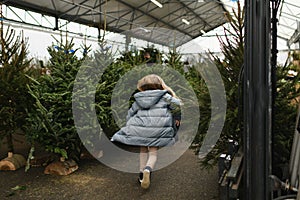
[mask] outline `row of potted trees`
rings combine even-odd
[[[27,58],[27,42],[22,35],[16,35],[15,30],[9,29],[5,34],[1,33],[1,37],[0,98],[1,107],[0,114],[0,141],[6,139],[9,151],[13,152],[12,135],[19,131],[25,134],[27,142],[33,147],[37,145],[47,151],[57,155],[65,162],[67,160],[78,161],[84,148],[83,144],[91,143],[87,137],[85,142],[79,138],[74,122],[72,111],[72,96],[74,83],[80,67],[86,64],[84,60],[92,60],[99,65],[107,65],[103,71],[98,71],[101,75],[96,89],[94,106],[96,110],[98,120],[104,132],[109,137],[119,128],[113,117],[113,110],[111,106],[111,100],[114,87],[122,76],[137,66],[147,62],[144,57],[144,51],[149,52],[155,58],[153,62],[162,63],[160,52],[150,46],[140,51],[128,52],[118,59],[114,59],[111,51],[103,42],[99,44],[99,50],[95,51],[92,55],[88,55],[91,49],[83,44],[81,49],[74,49],[74,42],[70,41],[55,40],[55,44],[47,48],[51,58],[45,66],[32,67],[31,60]],[[241,140],[242,134],[241,112],[241,97],[239,92],[240,73],[243,62],[244,49],[243,14],[237,14],[229,20],[235,31],[225,30],[227,36],[225,40],[220,39],[221,48],[224,58],[220,58],[211,54],[223,79],[226,91],[227,101],[227,111],[225,125],[220,138],[215,148],[201,161],[206,168],[217,162],[219,154],[227,150],[227,139]],[[280,164],[287,161],[293,133],[296,104],[291,104],[298,92],[298,88],[294,87],[300,78],[296,76],[292,79],[286,79],[287,74],[292,65],[278,67],[278,82],[277,87],[279,92],[276,102],[277,110],[275,119],[281,122],[276,124],[275,133],[275,159]],[[197,151],[207,130],[210,118],[210,96],[205,82],[197,70],[191,66],[188,71],[184,70],[184,64],[181,60],[181,56],[172,50],[167,56],[169,62],[164,63],[184,76],[196,93],[202,115],[194,142]],[[27,164],[34,155],[33,148],[29,152]],[[287,152],[278,152],[278,149],[287,149]],[[40,73],[48,70],[51,74]],[[82,55],[81,59],[77,57],[78,53]],[[75,165],[71,161],[69,165]]]
[[[76,77],[80,69],[90,61],[95,62],[97,66],[105,65],[94,74],[102,73],[96,88],[96,98],[94,104],[97,114],[97,118],[105,134],[109,137],[119,128],[113,117],[113,110],[111,107],[111,101],[113,90],[119,79],[126,73],[131,70],[136,66],[147,63],[149,60],[144,57],[145,52],[149,52],[152,57],[152,62],[162,63],[160,52],[152,47],[147,47],[142,50],[125,53],[118,59],[114,59],[111,51],[104,42],[99,43],[99,50],[95,51],[92,55],[87,55],[90,51],[90,47],[83,45],[81,49],[74,49],[74,43],[71,41],[56,40],[54,44],[47,49],[50,56],[49,62],[44,65],[32,65],[32,60],[27,58],[27,42],[23,39],[22,35],[16,37],[16,33],[13,29],[8,29],[7,34],[1,38],[2,49],[1,53],[2,67],[0,68],[1,94],[0,99],[2,107],[0,113],[0,141],[7,140],[8,152],[14,152],[13,137],[17,130],[25,136],[27,143],[32,147],[28,151],[27,170],[34,156],[34,148],[39,147],[46,151],[56,155],[59,159],[58,163],[65,162],[71,163],[78,162],[84,149],[84,145],[91,144],[95,137],[83,140],[78,136],[72,111],[74,86]],[[168,63],[173,69],[182,69],[183,63],[179,62],[180,56],[175,53],[170,53],[169,60],[174,60]],[[87,94],[83,92],[79,98],[86,98]],[[93,147],[96,152],[99,156],[99,147]],[[100,137],[101,132],[95,132],[96,137]],[[83,109],[89,105],[81,105]],[[75,56],[81,53],[81,58]],[[80,80],[88,82],[90,80]],[[47,169],[47,173],[52,170]]]

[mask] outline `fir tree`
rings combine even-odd
[[[223,56],[223,59],[210,52],[211,55],[221,75],[225,87],[227,106],[225,123],[219,139],[213,150],[209,153],[206,156],[201,162],[204,167],[210,167],[216,163],[220,154],[226,152],[227,150],[228,139],[232,139],[241,143],[242,129],[242,124],[243,116],[241,112],[242,110],[241,87],[242,83],[241,76],[243,66],[244,50],[244,11],[238,2],[237,11],[233,10],[233,15],[227,14],[229,28],[224,27],[224,38],[218,36]],[[199,132],[195,139],[194,143],[197,145],[201,144],[207,130],[210,119],[211,121],[210,114],[211,110],[210,106],[211,102],[208,90],[203,79],[196,80],[193,74],[190,78],[195,80],[192,80],[194,87],[198,88],[197,92],[199,100],[200,108],[202,112],[202,118],[199,127]],[[195,75],[198,72],[194,72]],[[200,149],[197,148],[196,151]]]
[[[290,156],[293,140],[295,130],[297,113],[297,109],[299,105],[299,94],[300,90],[299,85],[300,75],[299,73],[293,74],[295,75],[288,74],[292,71],[297,71],[297,66],[292,63],[289,63],[285,66],[278,65],[276,69],[276,79],[277,77],[276,86],[276,95],[274,109],[275,113],[273,127],[273,150],[272,148],[273,156],[272,164],[273,170],[273,174],[281,178],[286,178],[287,174],[284,174],[286,168],[289,163]]]
[[[48,47],[48,51],[50,55],[50,63],[46,66],[50,71],[50,75],[45,75],[36,80],[34,84],[30,85],[30,94],[34,97],[35,101],[34,106],[35,110],[29,113],[29,118],[27,119],[31,124],[31,126],[27,132],[27,139],[33,144],[37,143],[44,147],[46,151],[57,153],[63,157],[78,160],[81,149],[81,142],[76,130],[72,112],[72,94],[75,78],[84,58],[79,59],[75,54],[79,49],[74,49],[74,42],[66,40],[64,44],[62,41],[55,40],[59,44]],[[86,55],[87,49],[84,49],[83,55]]]
[[[0,55],[0,102],[1,107],[0,110],[0,142],[3,138],[7,137],[8,149],[10,151],[14,151],[13,143],[12,134],[16,133],[17,130],[22,128],[25,124],[26,113],[26,109],[30,108],[32,102],[30,97],[26,86],[31,80],[26,76],[31,74],[30,63],[31,60],[27,58],[28,51],[27,48],[27,41],[24,40],[23,34],[16,35],[16,31],[8,27],[6,32],[7,33],[3,34],[3,29],[1,25],[0,36],[0,40],[1,44]]]
[[[215,147],[201,162],[204,167],[209,167],[216,163],[220,154],[227,152],[228,139],[232,139],[239,142],[241,147],[243,140],[243,116],[242,112],[243,108],[242,91],[243,64],[244,60],[244,11],[240,6],[239,2],[237,2],[238,8],[236,12],[233,12],[233,16],[227,15],[230,29],[224,27],[224,38],[218,37],[219,39],[223,56],[219,57],[211,53],[222,77],[226,92],[227,104],[226,119],[220,139]],[[280,178],[283,174],[283,167],[288,165],[292,143],[295,127],[298,100],[299,88],[298,84],[300,76],[299,73],[291,77],[289,75],[290,70],[295,70],[296,66],[290,63],[286,66],[277,65],[276,74],[277,79],[276,86],[276,95],[274,108],[275,112],[273,128],[273,162],[273,172]],[[196,80],[193,72],[189,77],[193,85],[193,88],[198,88],[200,108],[205,119],[199,125],[200,132],[197,136],[194,142],[200,145],[204,135],[200,133],[207,129],[207,125],[210,119],[207,114],[209,110],[210,101],[209,94],[202,79]]]

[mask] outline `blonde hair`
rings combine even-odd
[[[151,74],[146,76],[145,76],[141,79],[138,81],[137,88],[139,91],[154,90],[167,90],[173,97],[178,98],[173,90],[168,86],[165,83],[161,77],[155,74]]]

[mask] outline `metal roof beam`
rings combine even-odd
[[[59,19],[60,18],[64,19],[64,16],[76,16],[72,18],[74,19],[68,19],[69,22],[77,22],[80,17],[83,16],[90,16],[86,13],[93,12],[96,8],[94,3],[94,7],[88,7],[83,4],[89,0],[84,0],[84,1],[80,3],[76,3],[76,4],[73,2],[61,0],[59,0],[64,2],[66,3],[74,5],[74,6],[67,11],[66,10],[63,14],[59,15]],[[78,8],[77,11],[76,15],[68,15],[65,13],[67,13],[72,10],[76,8]],[[83,13],[79,15],[80,8],[83,8],[87,10]],[[93,27],[96,27],[94,24]],[[60,27],[60,28],[64,26],[64,25]],[[101,16],[101,11],[100,14]],[[82,7],[83,6],[85,7]],[[100,23],[101,25],[101,22]]]
[[[132,10],[133,13],[136,9],[135,8],[126,13],[118,17],[121,18],[129,14]],[[116,19],[112,21],[109,23],[113,23],[118,20],[119,22],[119,19]],[[139,7],[141,7],[147,4],[149,2],[146,2]],[[137,17],[134,18],[137,19],[143,16],[143,12],[142,15],[141,15]]]
[[[55,11],[51,9],[43,8],[34,4],[30,3],[25,3],[21,1],[17,0],[10,0],[5,2],[5,5],[14,7],[19,8],[24,10],[24,8],[25,8],[34,12],[36,12],[44,15],[48,15],[48,16],[57,18],[58,16],[63,14],[63,13],[56,10]],[[71,15],[69,15],[67,14],[63,16],[62,19],[69,21],[75,22],[81,24],[97,28],[99,28],[99,24],[93,23],[91,23],[91,21],[83,19],[78,18],[78,19]],[[119,33],[124,31],[115,27],[107,27],[108,29],[106,30],[110,31]],[[94,10],[96,14],[102,14],[102,12],[95,10]],[[106,15],[109,17],[114,18],[112,19],[116,19],[118,18],[111,15]],[[128,23],[133,23],[129,21],[124,19],[120,19]],[[70,3],[70,1],[64,0],[59,0],[65,2]],[[0,2],[4,2],[3,0],[0,0]]]
[[[160,27],[176,31],[191,38],[196,38],[202,34],[198,30],[203,29],[207,31],[211,30],[219,21],[222,25],[222,20],[210,21],[215,15],[204,15],[219,4],[210,3],[198,4],[193,0],[189,1],[185,0],[164,0],[164,2],[173,4],[175,5],[166,4],[162,10],[152,4],[149,0],[140,2],[129,1],[125,0],[117,0],[113,1],[109,0],[51,0],[47,2],[35,0],[0,0],[3,4],[39,13],[43,15],[55,18],[57,23],[59,18],[60,19],[81,24],[100,29],[104,28],[103,16],[105,15],[107,19],[107,30],[119,33],[139,27],[144,28],[148,23],[155,27],[159,28]],[[186,11],[190,15],[194,22],[193,26],[184,26],[179,22],[174,20],[180,19],[181,10]],[[156,39],[151,37],[149,40],[161,43],[165,43],[163,38]],[[112,12],[108,12],[104,13],[104,8],[107,4],[107,8],[113,8]],[[143,33],[139,32],[135,37],[140,38]],[[223,5],[219,0],[211,0],[222,5]],[[221,10],[226,11],[223,6],[219,6]],[[46,25],[51,27],[51,24]]]
[[[287,43],[289,47],[290,46],[292,45],[292,44],[300,41],[300,22],[297,22],[297,28],[291,37],[288,41]]]
[[[188,33],[182,30],[181,30],[174,26],[167,23],[168,22],[162,21],[158,18],[145,12],[140,9],[136,9],[140,12],[141,12],[147,16],[148,16],[156,21],[163,23],[165,26],[166,24],[166,26],[178,31],[190,36],[191,37],[193,36]],[[115,0],[117,1],[133,9],[134,9],[134,7],[127,3],[121,0]]]
[[[96,10],[91,7],[84,5],[78,5],[76,6],[82,7],[91,11],[91,10],[97,14],[103,14],[103,12],[99,11]],[[90,22],[85,25],[89,25],[94,27],[99,28],[99,25],[95,24],[97,23],[92,23]],[[108,26],[109,28],[109,30],[120,30],[117,32],[121,32],[123,31],[117,28]],[[120,18],[121,21],[123,21],[130,24],[134,24],[134,23],[129,21],[125,19]],[[119,19],[119,18],[108,14],[106,14],[106,16],[111,18],[114,19]],[[72,21],[76,22],[80,23],[78,22],[82,19],[78,18],[80,19],[74,18],[77,20],[75,21],[76,20],[69,18],[71,19],[66,19]],[[73,3],[72,1],[66,0],[59,0],[67,3]],[[72,15],[68,15],[66,16],[70,16]],[[135,25],[139,26],[138,24]],[[133,6],[129,7],[132,8],[132,7]],[[86,21],[88,21],[87,19]],[[64,18],[65,20],[65,17]]]
[[[211,24],[209,27],[211,30],[221,25],[219,25],[219,24],[215,26],[211,26]],[[177,10],[173,11],[173,13],[177,12],[179,10],[183,8],[181,7],[180,6]],[[166,15],[160,18],[161,19],[163,19],[169,16],[169,14]],[[147,25],[145,26],[148,26],[154,23],[152,22]],[[199,27],[197,27],[193,30],[192,31],[198,30],[196,29]],[[176,19],[172,21],[172,22],[178,19],[176,17]],[[205,28],[205,23],[203,28],[204,30]],[[195,24],[198,25],[200,25],[200,23]],[[203,5],[199,7],[197,8],[199,8],[203,6]],[[225,24],[223,22],[220,24]],[[200,36],[203,34],[198,35]],[[179,0],[174,0],[177,1]],[[214,8],[217,6],[213,7]],[[197,37],[192,37],[195,38]],[[188,2],[190,2],[189,0]]]
[[[190,12],[194,14],[193,15],[200,19],[204,24],[204,25],[208,25],[206,26],[211,27],[199,14],[195,13],[195,11],[191,9],[188,5],[189,5],[191,4],[186,5],[188,4],[186,4],[184,3],[179,0],[175,0],[179,3]]]
[[[41,7],[36,5],[32,3],[29,3],[17,0],[7,0],[5,1],[1,0],[0,2],[5,5],[14,7],[19,8],[24,10],[27,9],[31,10],[31,11],[43,14],[54,17],[58,16],[57,15],[57,11],[54,11],[50,9],[46,8],[41,8]]]
[[[299,8],[300,8],[300,6],[294,4],[284,1],[284,4],[292,6]]]
[[[62,15],[59,16],[60,18],[66,14],[67,13],[75,9],[76,7],[77,9],[77,6],[73,4],[74,6],[65,11]],[[83,1],[78,4],[81,5],[88,1],[89,0],[83,0]]]
[[[295,18],[299,18],[299,17],[293,14],[288,13],[284,12],[281,12],[281,13],[294,18],[295,21]]]
[[[279,23],[280,26],[287,28],[291,30],[295,30],[295,29],[287,25],[286,25]]]
[[[14,10],[9,7],[8,8],[9,10],[14,13],[15,16],[20,19],[21,22],[25,22],[24,21]]]
[[[135,20],[139,19],[139,18],[143,17],[144,13],[142,13],[142,14],[136,17],[135,16]],[[169,14],[164,15],[166,16],[160,17],[160,21],[161,20],[171,15]],[[179,8],[171,12],[173,12],[173,13],[178,11],[179,10],[183,8],[181,7],[179,7]],[[143,5],[147,4],[148,4],[148,5],[152,2],[147,2],[143,4],[139,7],[145,6]],[[148,24],[144,27],[146,27],[154,23],[155,22],[152,22]],[[154,8],[147,11],[150,12],[158,8]]]
[[[56,4],[55,6],[54,0],[51,0],[51,3],[55,11],[57,11]]]
[[[295,18],[298,18],[296,16],[292,17],[292,16],[285,15],[281,15],[281,20],[283,18],[293,21],[295,21]],[[286,14],[284,11],[282,14]]]
[[[99,7],[100,9],[101,7],[101,6],[105,4],[105,2],[101,3],[101,2],[97,5],[96,6],[96,2],[99,0],[95,1],[94,7],[89,7],[84,5],[85,2],[88,2],[88,0],[86,0],[81,3],[77,4],[72,8],[70,8],[72,9],[65,12],[66,13],[72,10],[73,8],[85,6],[83,7],[88,10],[86,11],[79,16],[86,16],[87,13],[91,11],[93,11],[91,12],[95,11],[95,9]],[[74,5],[74,3],[69,1],[59,0],[73,5]],[[102,14],[101,10],[99,14],[101,15]],[[62,15],[58,17],[63,17],[63,15]]]

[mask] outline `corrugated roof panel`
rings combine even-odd
[[[153,33],[151,37],[146,37],[152,42],[166,45],[168,42],[168,38],[163,36],[172,32],[179,32],[184,39],[175,43],[179,46],[181,42],[186,42],[203,34],[200,30],[209,31],[225,23],[226,19],[223,12],[227,12],[220,0],[209,1],[204,3],[201,3],[195,0],[158,0],[163,5],[161,9],[149,0],[110,0],[106,1],[96,0],[53,0],[49,1],[33,0],[0,0],[4,4],[37,12],[59,18],[95,27],[103,27],[104,19],[106,19],[107,25],[107,30],[115,32],[121,32],[133,30],[139,27],[144,28],[150,28],[154,27],[158,29],[162,28],[171,31],[167,32],[162,35]],[[134,37],[145,39],[144,32],[134,31]],[[182,22],[182,17],[189,21],[190,25],[187,25]]]

